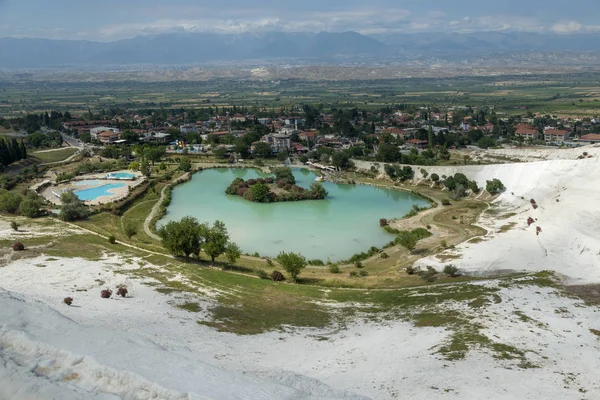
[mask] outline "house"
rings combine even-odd
[[[99,126],[89,129],[90,137],[94,140],[99,140],[98,138],[98,134],[102,132],[110,132],[108,131],[119,134],[122,132],[119,129],[111,127]]]
[[[180,131],[182,134],[193,133],[197,133],[197,126],[194,124],[186,124],[180,126]]]
[[[291,136],[286,134],[270,134],[264,136],[261,140],[269,144],[273,150],[277,152],[285,150],[289,150],[291,147]]]
[[[537,140],[539,136],[539,134],[538,130],[534,127],[530,125],[526,124],[518,124],[515,129],[515,135],[516,135],[525,139],[523,140]]]
[[[406,143],[411,146],[412,146],[418,149],[423,149],[427,148],[428,144],[428,141],[426,140],[412,139],[406,142]]]
[[[469,131],[471,129],[471,125],[469,123],[465,122],[463,122],[462,124],[461,122],[460,128],[464,131]]]
[[[408,132],[404,130],[399,128],[392,127],[390,128],[386,128],[380,133],[384,134],[388,134],[392,136],[397,139],[399,138],[403,140],[408,136],[410,136]]]
[[[546,142],[562,143],[566,141],[568,139],[569,133],[567,130],[562,130],[551,128],[546,128],[544,131],[544,137]]]
[[[103,131],[96,134],[97,141],[98,140],[104,144],[112,144],[119,140],[120,138],[120,133],[119,133],[112,131]]]
[[[576,140],[577,142],[588,143],[600,143],[600,134],[587,134],[580,137],[580,138]]]
[[[263,125],[267,125],[271,123],[271,119],[269,118],[258,118],[258,122]]]

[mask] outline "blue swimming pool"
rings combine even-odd
[[[123,172],[119,172],[117,173],[111,173],[106,176],[110,179],[129,179],[129,180],[137,178],[136,177],[136,175],[132,173]]]
[[[112,184],[107,184],[100,186],[82,190],[74,191],[74,193],[80,200],[85,201],[90,201],[95,200],[100,197],[105,196],[111,195],[114,193],[110,193],[109,190],[119,188],[126,186],[126,184],[122,183],[110,183]]]

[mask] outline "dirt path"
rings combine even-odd
[[[153,207],[151,211],[146,218],[143,225],[144,231],[149,237],[160,242],[162,240],[159,236],[152,232],[150,228],[150,224],[153,219],[158,213],[161,205],[165,197],[165,191],[170,186],[166,185],[161,191],[160,198]]]

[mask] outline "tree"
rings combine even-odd
[[[10,225],[11,227],[14,231],[18,231],[19,228],[19,224],[15,221],[11,221]]]
[[[180,162],[179,168],[183,171],[185,172],[189,172],[192,168],[192,165],[190,161],[187,157],[183,157]]]
[[[145,149],[144,154],[144,156],[148,158],[152,163],[154,166],[154,163],[160,161],[164,156],[166,152],[165,148],[161,146],[157,147],[153,147]]]
[[[140,169],[140,164],[137,162],[131,162],[128,167],[128,169],[132,171],[136,171]]]
[[[225,254],[230,265],[232,265],[239,259],[241,255],[241,251],[239,247],[236,243],[230,242],[227,246],[225,252]]]
[[[166,164],[164,163],[166,162],[161,162],[159,166],[159,168],[161,171],[165,171],[167,168]]]
[[[437,183],[440,179],[439,175],[435,173],[432,173],[430,177],[431,181],[435,182]]]
[[[396,145],[388,144],[383,144],[379,146],[378,152],[376,156],[377,161],[384,162],[397,162],[400,158],[400,151]]]
[[[27,199],[22,202],[21,203],[19,207],[19,213],[24,216],[30,218],[35,218],[38,214],[40,209],[38,200],[28,199]]]
[[[148,162],[147,161],[143,161],[140,166],[140,170],[144,176],[149,177],[150,177],[151,173],[150,166]]]
[[[77,220],[86,219],[89,215],[89,211],[84,202],[79,199],[72,191],[68,191],[61,195],[61,199],[62,205],[60,211],[60,218],[64,221],[73,221]]]
[[[213,266],[216,258],[226,252],[229,241],[229,236],[225,225],[222,221],[216,220],[211,228],[208,224],[200,225],[198,232],[204,251],[211,259]]]
[[[277,155],[277,157],[278,161],[283,162],[284,162],[288,159],[289,155],[287,151],[279,151]]]
[[[11,192],[7,192],[0,196],[0,211],[6,212],[11,214],[15,214],[18,210],[22,199],[17,193]]]
[[[271,147],[268,143],[264,142],[260,142],[255,145],[254,144],[253,155],[254,155],[259,158],[266,158],[271,157],[273,152]]]
[[[187,259],[193,254],[199,256],[201,248],[200,238],[199,233],[200,229],[200,225],[196,219],[192,217],[185,217],[178,221],[171,221],[158,230],[158,234],[162,239],[163,246],[175,256],[183,254]]]
[[[309,161],[309,159],[306,155],[302,155],[299,157],[299,161],[304,164]]]
[[[332,165],[341,170],[345,170],[351,166],[351,162],[349,157],[346,153],[342,151],[337,151],[339,152],[334,153],[332,157]]]
[[[413,169],[409,166],[404,166],[401,168],[397,167],[396,170],[396,174],[399,180],[403,181],[414,178],[414,173]]]
[[[270,203],[273,199],[273,194],[270,190],[269,185],[262,183],[258,183],[251,186],[250,187],[244,196],[248,200],[261,203]]]
[[[494,180],[490,180],[486,181],[486,190],[491,194],[497,194],[505,190],[505,187],[502,182],[498,179],[492,179]]]
[[[320,183],[314,182],[310,185],[310,190],[312,198],[315,199],[324,199],[328,196],[328,192],[327,191]]]
[[[404,232],[400,232],[395,240],[395,242],[405,248],[412,253],[414,249],[415,249],[418,242],[418,238],[413,234],[412,233],[407,231],[402,231]]]
[[[307,262],[305,258],[299,254],[291,252],[290,253],[280,252],[276,259],[281,265],[291,276],[293,281],[296,282],[301,270],[305,268],[307,264]]]

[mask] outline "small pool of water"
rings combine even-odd
[[[136,175],[132,173],[123,172],[119,172],[117,173],[109,173],[107,177],[111,179],[134,179],[137,177]]]
[[[110,183],[112,184],[107,184],[100,186],[95,187],[77,191],[74,191],[74,193],[80,200],[85,201],[91,201],[95,200],[100,197],[114,195],[114,193],[109,192],[109,190],[119,188],[126,186],[126,184],[122,183]]]

